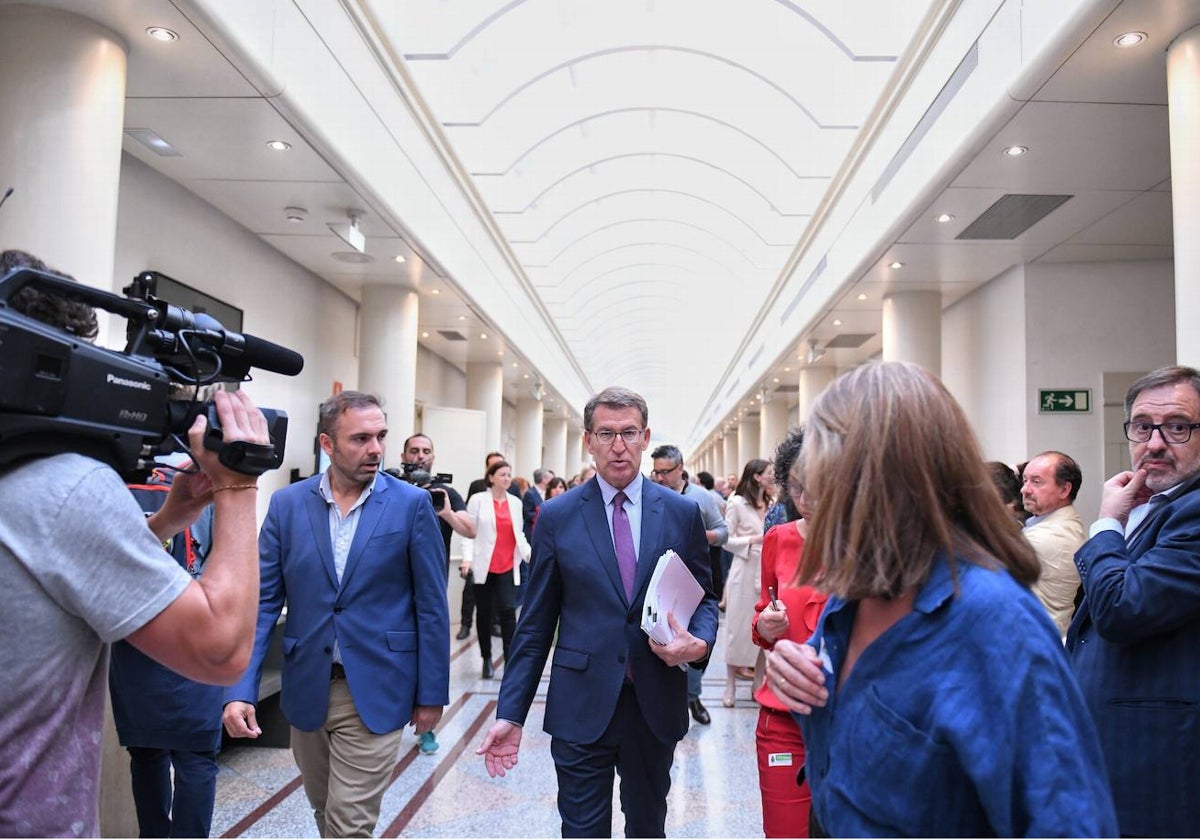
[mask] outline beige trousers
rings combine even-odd
[[[303,783],[321,838],[371,837],[379,818],[382,797],[391,781],[391,774],[397,762],[403,728],[381,735],[373,733],[364,725],[355,708],[345,679],[335,679],[330,682],[328,711],[324,726],[312,733],[291,728],[291,743],[295,759],[303,778]]]

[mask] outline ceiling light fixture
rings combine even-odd
[[[824,349],[817,350],[818,339],[814,338],[808,338],[808,350],[805,359],[807,365],[812,365],[823,358],[828,350]]]
[[[486,340],[488,338],[488,334],[484,332],[480,332],[480,339]]]
[[[429,291],[433,295],[438,295],[440,294],[440,290],[436,288],[434,288]]]
[[[421,334],[422,339],[423,338],[429,338],[429,333],[425,331],[424,330]]]
[[[1028,147],[1019,145],[1007,146],[1002,151],[1003,155],[1011,157],[1018,157],[1024,155],[1029,151]]]
[[[337,236],[352,248],[361,253],[365,253],[365,236],[359,226],[359,221],[362,217],[362,211],[352,209],[347,212],[349,223],[327,223],[327,227]]]
[[[1127,48],[1139,45],[1146,41],[1148,36],[1145,32],[1137,31],[1130,31],[1122,34],[1113,39],[1113,45],[1119,48]]]
[[[156,26],[152,26],[145,30],[147,35],[156,40],[162,42],[173,42],[179,40],[179,35],[174,31],[164,27]]]
[[[406,262],[406,258],[402,255],[396,255],[393,260],[398,263],[402,263]]]
[[[866,293],[859,293],[856,299],[860,301],[864,301],[867,300],[868,296]]]
[[[953,214],[943,213],[936,217],[936,221],[939,223],[947,223],[954,220],[956,218]]]
[[[289,206],[284,208],[284,213],[286,221],[296,224],[303,223],[306,219],[308,213],[307,209],[297,206]]]
[[[459,315],[457,320],[463,321],[467,320],[467,316],[465,315]]]
[[[893,270],[898,270],[903,268],[904,264],[898,261],[894,261],[889,264],[889,267]]]
[[[832,322],[833,326],[838,327],[842,326],[843,322],[841,319],[836,319]]]
[[[266,144],[269,148],[275,151],[286,151],[291,149],[291,144],[285,141],[276,139],[268,141]]]

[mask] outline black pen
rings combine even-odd
[[[769,586],[768,589],[769,599],[771,608],[779,612],[779,606],[776,600],[776,594],[774,586]]]

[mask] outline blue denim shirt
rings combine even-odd
[[[808,751],[806,768],[816,814],[830,836],[1115,836],[1118,828],[1097,735],[1067,661],[1056,629],[1035,597],[1006,572],[989,570],[962,560],[956,564],[958,591],[948,561],[939,557],[912,610],[864,650],[849,677],[824,708],[798,718]],[[857,604],[831,597],[812,641],[825,660],[827,684],[834,687],[846,650]]]

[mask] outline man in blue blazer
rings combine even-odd
[[[611,837],[613,770],[621,775],[621,802],[628,837],[665,837],[666,802],[675,746],[688,730],[687,677],[680,665],[705,662],[715,641],[719,613],[711,590],[707,543],[698,507],[678,494],[644,479],[640,472],[641,456],[650,440],[646,402],[633,391],[611,387],[591,399],[583,411],[588,449],[596,463],[597,477],[542,505],[535,530],[528,592],[500,689],[496,720],[479,749],[491,776],[502,775],[516,764],[523,726],[552,644],[554,652],[543,727],[552,736],[551,749],[557,772],[563,837]],[[639,628],[646,588],[658,558],[672,548],[706,591],[687,628],[671,621],[677,637],[668,645],[653,644]]]
[[[1067,646],[1077,678],[1097,724],[1123,836],[1200,836],[1200,435],[1200,371],[1185,367],[1166,367],[1145,375],[1130,387],[1125,404],[1133,470],[1114,475],[1104,486],[1098,519],[1075,557],[1085,596],[1068,631]]]
[[[418,735],[435,727],[449,698],[449,625],[442,540],[428,492],[380,473],[388,428],[378,401],[373,395],[348,390],[329,399],[320,408],[320,444],[332,462],[326,472],[274,493],[259,539],[261,579],[260,607],[253,657],[245,677],[225,692],[224,726],[232,737],[258,737],[255,709],[264,656],[284,602],[289,607],[284,629],[281,709],[292,727],[291,744],[321,837],[371,836],[378,819],[381,799],[391,779],[404,726],[412,721]]]

